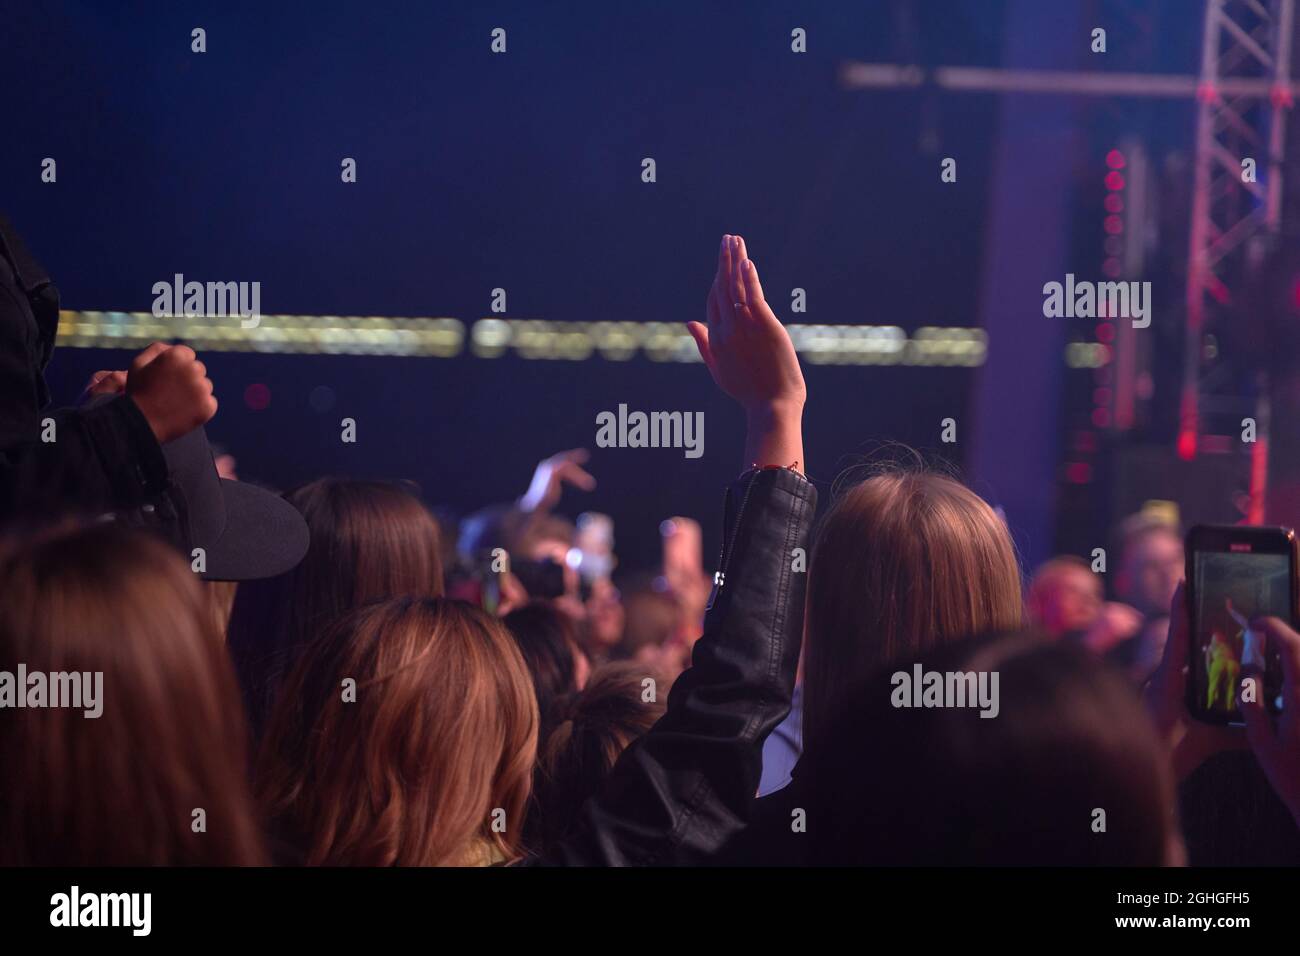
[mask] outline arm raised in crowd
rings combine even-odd
[[[705,861],[748,823],[760,776],[762,742],[789,712],[802,635],[805,577],[796,549],[807,549],[817,492],[803,474],[801,419],[806,389],[790,338],[763,299],[756,272],[739,237],[725,238],[707,311],[708,326],[692,322],[689,328],[716,383],[743,406],[747,423],[746,470],[727,490],[724,511],[724,547],[701,637],[694,649],[693,666],[675,682],[664,718],[622,755],[600,793],[583,807],[578,824],[566,839],[531,862],[555,865],[680,865]]]

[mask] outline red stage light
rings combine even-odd
[[[246,406],[253,411],[260,411],[268,408],[271,400],[271,393],[269,387],[264,384],[257,383],[248,386],[245,391],[244,398]]]
[[[1106,165],[1112,169],[1121,169],[1127,164],[1124,156],[1119,150],[1113,149],[1106,154]]]
[[[1121,212],[1124,207],[1123,197],[1114,193],[1109,193],[1104,200],[1104,205],[1107,212],[1113,214]]]
[[[1076,484],[1081,484],[1090,482],[1092,478],[1092,469],[1091,465],[1085,462],[1073,462],[1066,465],[1066,480],[1071,483]]]
[[[1125,180],[1122,174],[1117,171],[1110,171],[1105,178],[1105,184],[1107,189],[1114,191],[1122,190],[1125,186]]]

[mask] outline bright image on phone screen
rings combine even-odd
[[[1260,685],[1259,700],[1274,709],[1280,709],[1281,677],[1277,654],[1267,647],[1267,634],[1248,626],[1254,617],[1273,616],[1290,620],[1289,557],[1285,554],[1247,554],[1196,552],[1195,559],[1196,628],[1191,667],[1197,670],[1198,709],[1239,718],[1236,695],[1244,677],[1254,676]]]

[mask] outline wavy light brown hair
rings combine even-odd
[[[916,656],[936,646],[985,632],[1019,629],[1023,610],[1021,577],[1015,550],[1003,520],[979,496],[951,477],[923,470],[892,470],[872,477],[848,489],[833,503],[820,528],[810,564],[806,616],[808,638],[804,661],[804,736],[810,741],[829,720],[845,690],[891,660]]]
[[[468,865],[512,859],[519,855],[537,747],[538,713],[531,678],[514,640],[497,620],[465,602],[443,599],[397,598],[359,609],[342,618],[305,652],[285,684],[259,753],[255,776],[257,794],[280,839],[297,850],[306,865]],[[505,832],[495,832],[493,814],[503,809]],[[355,681],[355,700],[345,700],[347,679]]]
[[[102,672],[101,716],[88,719],[81,708],[6,710],[0,720],[0,865],[241,865],[267,862],[247,783],[246,732],[232,667],[213,627],[206,595],[182,556],[146,533],[111,525],[48,532],[24,542],[8,544],[0,558],[0,668],[13,672],[20,662],[31,672]],[[194,832],[195,809],[204,810],[207,832]]]
[[[417,497],[402,485],[325,477],[288,492],[284,498],[303,514],[310,532],[310,547],[302,562],[291,571],[271,579],[243,582],[236,593],[229,620],[228,641],[255,734],[260,736],[283,680],[302,652],[342,613],[368,603],[398,596],[439,597],[444,593],[438,523]]]

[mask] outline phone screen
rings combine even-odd
[[[1277,649],[1268,647],[1267,634],[1250,627],[1251,619],[1273,615],[1285,621],[1292,620],[1291,554],[1195,550],[1191,552],[1193,577],[1192,638],[1190,669],[1195,678],[1191,681],[1192,710],[1219,721],[1240,722],[1237,694],[1244,678],[1255,677],[1258,698],[1274,711],[1280,710],[1282,677]],[[1245,549],[1249,544],[1235,546]]]

